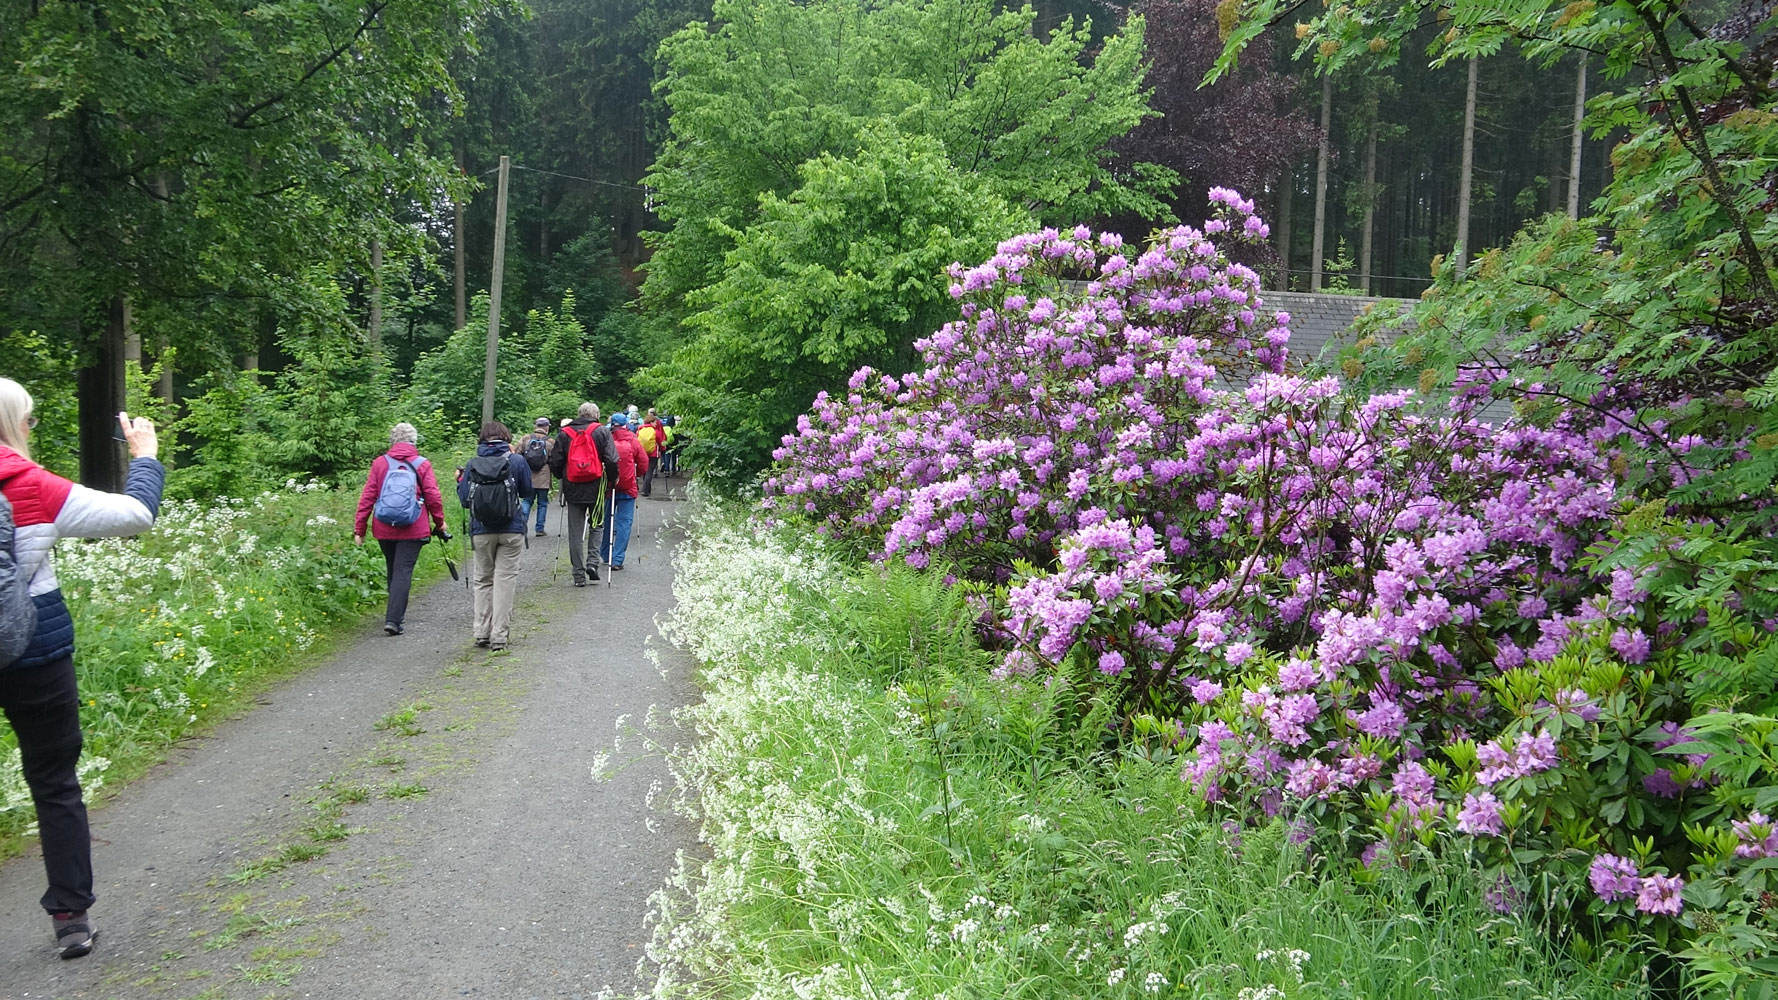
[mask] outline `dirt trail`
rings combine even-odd
[[[565,538],[535,539],[526,553],[512,651],[498,657],[470,647],[467,590],[447,581],[416,597],[403,637],[384,637],[378,625],[323,665],[270,691],[259,708],[195,742],[93,814],[100,937],[93,955],[66,963],[53,958],[48,921],[37,906],[43,871],[34,853],[0,867],[0,998],[338,998],[429,997],[576,998],[636,988],[648,899],[695,833],[650,795],[668,781],[663,761],[627,748],[611,781],[593,780],[594,755],[613,746],[620,717],[640,726],[652,705],[664,711],[695,697],[690,661],[655,636],[654,616],[670,608],[674,501],[643,499],[625,567],[612,586],[569,587]],[[644,654],[652,636],[660,669]]]

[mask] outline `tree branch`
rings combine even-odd
[[[231,123],[232,127],[239,128],[245,127],[248,121],[260,112],[286,100],[315,76],[337,61],[361,38],[369,31],[392,0],[373,0],[358,26],[346,40],[334,48],[320,61],[304,72],[288,90],[268,98],[242,111]]]

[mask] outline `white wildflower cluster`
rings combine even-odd
[[[1265,984],[1264,986],[1242,988],[1237,995],[1237,1000],[1283,1000],[1285,994],[1282,989],[1272,984]]]
[[[1287,966],[1299,986],[1304,982],[1304,967],[1309,961],[1311,957],[1309,952],[1299,949],[1263,949],[1256,954],[1256,962],[1263,964],[1274,962],[1281,962]]]
[[[849,574],[843,564],[803,547],[791,548],[782,534],[751,523],[736,523],[713,508],[697,505],[692,514],[693,534],[674,554],[676,609],[661,622],[662,635],[695,655],[709,668],[732,669],[747,661],[769,661],[774,651],[793,641],[821,648],[832,641],[826,635],[822,596],[831,593]]]

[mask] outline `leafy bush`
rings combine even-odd
[[[809,518],[855,553],[952,569],[972,591],[982,633],[1000,647],[998,675],[1058,677],[1113,709],[1122,736],[1154,753],[1185,752],[1184,775],[1211,807],[1250,827],[1283,818],[1298,838],[1370,868],[1415,864],[1425,847],[1455,839],[1488,863],[1496,902],[1591,914],[1689,945],[1701,971],[1764,976],[1778,943],[1769,814],[1778,804],[1778,723],[1769,715],[1778,661],[1778,564],[1754,538],[1620,500],[1628,454],[1644,455],[1660,432],[1601,407],[1491,427],[1473,418],[1493,387],[1481,371],[1449,398],[1420,403],[1409,390],[1355,398],[1336,379],[1285,375],[1289,317],[1264,311],[1253,272],[1229,262],[1215,234],[1264,235],[1249,202],[1218,189],[1219,215],[1202,228],[1166,230],[1138,254],[1114,235],[1049,231],[1008,240],[986,265],[952,269],[962,317],[921,343],[927,367],[900,379],[861,369],[846,400],[821,399],[780,451],[767,508]],[[1685,476],[1684,464],[1638,471],[1644,481],[1670,483]],[[1072,296],[1062,279],[1090,279]]]
[[[1231,836],[1199,813],[1174,768],[1129,752],[1102,764],[1093,722],[1076,726],[1060,708],[1085,693],[1064,682],[990,681],[963,596],[931,574],[857,568],[826,547],[709,515],[675,554],[677,605],[666,629],[706,662],[706,698],[677,718],[700,738],[672,760],[687,809],[701,819],[708,858],[690,860],[655,901],[660,920],[649,956],[662,966],[652,996],[855,997],[1134,997],[1175,994],[1234,1000],[1424,996],[1429,986],[1445,997],[1613,997],[1645,994],[1641,971],[1614,949],[1585,963],[1555,958],[1542,927],[1488,911],[1472,870],[1456,861],[1382,873],[1361,891],[1335,866],[1308,858],[1279,823]]]

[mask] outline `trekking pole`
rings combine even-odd
[[[615,501],[616,491],[614,489],[608,493],[606,500],[607,564],[606,580],[608,588],[612,587],[614,575],[612,561],[616,556],[615,535]]]

